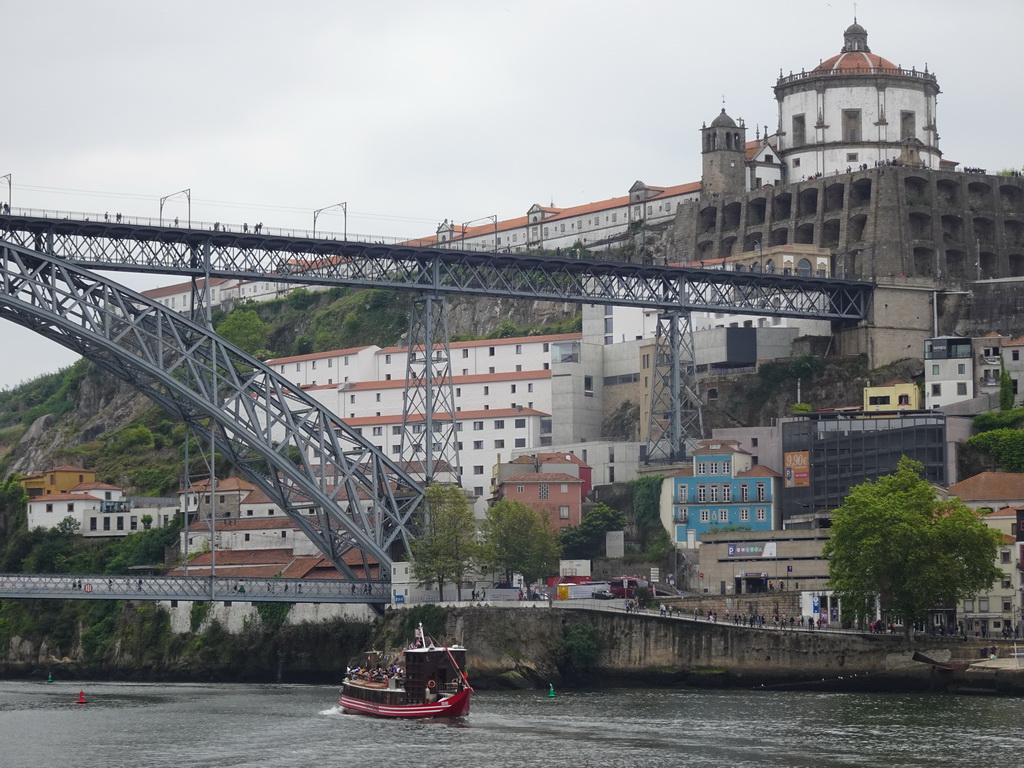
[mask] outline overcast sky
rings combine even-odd
[[[0,174],[13,174],[12,206],[157,216],[159,197],[190,188],[193,220],[310,227],[313,210],[345,201],[350,233],[415,237],[431,234],[442,219],[464,222],[495,214],[502,219],[523,215],[532,203],[573,206],[624,194],[636,179],[660,187],[696,181],[700,176],[699,128],[724,106],[732,117],[775,131],[778,114],[772,88],[779,74],[808,70],[840,50],[855,4],[820,0],[701,2],[488,2],[195,1],[139,2],[0,0],[3,102],[0,118]],[[1015,146],[1024,114],[1018,50],[1024,4],[1018,0],[859,0],[856,12],[872,51],[900,65],[936,72],[940,87],[937,121],[944,157],[992,171],[1024,163]],[[72,354],[9,323],[4,324],[1,388],[71,363]],[[317,229],[342,231],[342,214],[338,208],[321,214]],[[165,214],[185,216],[184,196],[167,201]],[[136,289],[153,284],[122,278]]]

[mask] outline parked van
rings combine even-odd
[[[649,588],[649,583],[645,580],[635,577],[618,577],[610,581],[610,590],[613,595],[623,598],[634,597],[638,588]]]

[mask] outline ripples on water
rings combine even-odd
[[[747,691],[629,690],[562,693],[552,700],[543,692],[481,692],[474,697],[472,716],[460,721],[389,721],[343,714],[336,705],[337,687],[89,683],[84,686],[89,704],[76,705],[79,683],[0,682],[0,765],[4,768],[88,768],[211,767],[414,766],[432,768],[537,766],[620,767],[649,766],[747,767],[944,766],[957,763],[1015,765],[1024,745],[1019,725],[1020,700],[921,695],[823,694]]]

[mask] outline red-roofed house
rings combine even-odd
[[[1018,507],[1024,505],[1024,473],[992,472],[986,471],[949,486],[948,494],[959,498],[963,503],[972,508],[994,511],[1006,507]]]
[[[582,502],[581,489],[583,482],[580,478],[563,472],[541,472],[532,471],[509,475],[497,486],[497,498],[522,502],[541,513],[552,529],[556,530],[579,525],[581,518]]]

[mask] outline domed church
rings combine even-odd
[[[822,62],[812,70],[780,77],[774,89],[778,104],[777,150],[788,171],[788,181],[844,171],[848,168],[869,167],[893,163],[936,169],[940,167],[939,137],[936,125],[936,99],[939,89],[935,74],[913,67],[906,69],[872,52],[868,44],[867,30],[855,22],[844,31],[844,44],[838,54]]]

